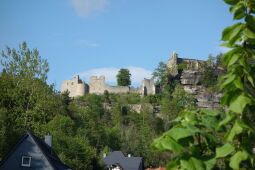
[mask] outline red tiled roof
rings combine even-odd
[[[153,169],[155,168],[148,168],[145,170],[166,170],[166,168],[162,167],[157,168]]]

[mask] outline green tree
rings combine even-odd
[[[74,169],[81,170],[86,169],[90,170],[93,169],[93,161],[96,157],[96,149],[91,146],[90,145],[88,139],[77,132],[76,122],[69,117],[68,116],[56,115],[46,126],[47,132],[53,135],[53,147],[58,154],[62,161]]]
[[[200,80],[201,84],[206,87],[208,88],[210,87],[214,87],[217,83],[218,74],[217,67],[215,63],[216,58],[211,55],[209,55],[207,61],[205,62],[203,68],[204,66],[203,70]]]
[[[111,101],[109,97],[109,93],[108,90],[105,90],[104,93],[104,102],[107,103],[111,104]]]
[[[223,55],[222,53],[221,53],[217,55],[216,58],[216,66],[217,68],[222,67],[223,67],[222,61]]]
[[[160,85],[162,87],[166,85],[167,85],[168,81],[169,72],[167,68],[167,66],[164,62],[160,61],[162,62],[159,62],[158,66],[154,71],[152,74],[154,79],[156,80],[156,85]]]
[[[131,85],[131,75],[128,69],[122,69],[124,68],[120,69],[116,77],[117,78],[117,82],[118,86],[127,86]]]
[[[255,133],[254,129],[255,123],[254,124],[255,117],[254,113],[255,103],[255,97],[254,93],[255,85],[255,63],[254,65],[255,57],[255,0],[224,0],[227,4],[231,5],[230,10],[234,15],[233,20],[241,20],[232,26],[225,28],[222,34],[222,39],[225,43],[221,45],[232,49],[229,52],[225,53],[222,60],[223,64],[227,69],[227,73],[222,78],[221,89],[223,90],[224,94],[222,98],[222,105],[227,107],[228,109],[225,114],[225,118],[219,124],[220,127],[225,126],[231,127],[224,136],[224,141],[223,145],[216,149],[216,156],[218,159],[225,158],[229,166],[234,169],[244,168],[247,169],[255,169],[253,162],[254,160],[254,154],[253,150]],[[217,156],[217,151],[223,154]]]
[[[177,84],[175,88],[175,89],[171,95],[165,95],[162,99],[160,105],[160,110],[165,122],[165,129],[169,129],[173,124],[172,120],[174,120],[182,110],[187,109],[195,109],[196,107],[196,102],[194,96],[184,91],[183,86],[182,86],[179,84]]]
[[[23,41],[21,45],[19,45],[19,50],[13,49],[7,46],[5,51],[2,51],[1,66],[2,64],[4,71],[11,74],[14,76],[20,76],[25,77],[30,79],[34,79],[36,78],[46,82],[47,77],[47,74],[49,70],[49,66],[47,60],[43,59],[40,55],[38,49],[35,49],[31,50],[27,47],[27,43]]]
[[[47,73],[49,69],[47,61],[41,58],[37,49],[30,50],[24,41],[19,47],[19,50],[13,49],[8,47],[2,53],[0,61],[3,71],[0,75],[0,122],[3,122],[0,127],[0,146],[0,157],[2,157],[25,131],[26,130],[31,130],[40,135],[43,129],[41,125],[45,124],[54,117],[55,114],[62,112],[59,108],[60,102],[55,98],[53,86],[48,86],[46,83]]]

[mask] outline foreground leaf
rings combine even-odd
[[[234,5],[238,3],[240,1],[238,0],[224,0],[224,2],[230,5]]]
[[[235,153],[230,159],[230,164],[229,164],[231,168],[235,169],[239,169],[239,166],[241,162],[247,159],[248,159],[248,153],[245,151],[239,151]]]
[[[235,151],[235,148],[230,144],[228,143],[226,144],[221,147],[216,149],[216,158],[221,158],[225,157]]]
[[[239,113],[241,114],[246,106],[248,104],[252,101],[247,97],[243,95],[239,95],[241,96],[238,96],[235,100],[230,102],[230,108],[228,108],[234,112]]]
[[[232,142],[235,136],[241,133],[242,133],[243,129],[244,128],[240,125],[239,121],[235,121],[235,123],[230,132],[225,136],[225,140],[229,142]]]
[[[196,170],[204,170],[205,169],[202,161],[197,159],[193,157],[192,156],[189,160],[189,163],[192,164],[195,169]]]
[[[215,158],[205,161],[204,160],[205,167],[206,165],[206,170],[210,170],[214,168],[216,164],[216,159]]]
[[[180,139],[191,136],[195,135],[194,134],[191,130],[183,128],[177,128],[175,127],[173,128],[167,132],[165,134],[170,136],[176,140],[177,141]]]

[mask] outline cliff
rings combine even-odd
[[[208,91],[209,90],[202,85],[201,84],[201,76],[203,71],[203,66],[205,62],[201,60],[187,59],[178,58],[178,54],[174,53],[167,63],[167,67],[169,68],[171,75],[178,77],[180,77],[180,81],[183,86],[184,86],[184,90],[188,93],[193,94],[197,101],[197,104],[199,108],[206,109],[216,109],[220,107],[220,100],[221,94],[219,93],[213,94]],[[178,65],[183,64],[185,64],[185,68],[183,71],[179,72],[178,69]]]

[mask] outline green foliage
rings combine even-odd
[[[144,96],[141,100],[142,103],[149,103],[153,105],[159,105],[161,100],[163,96],[162,94],[156,94],[154,95],[150,95]]]
[[[117,78],[117,82],[118,86],[127,86],[131,85],[131,75],[128,69],[122,69],[124,68],[120,69],[116,77]]]
[[[178,64],[177,68],[178,72],[180,72],[186,69],[187,69],[187,64],[185,63],[180,63],[182,64]]]
[[[226,117],[220,124],[220,126],[231,126],[230,130],[225,134],[224,139],[225,142],[231,143],[235,150],[228,161],[231,168],[236,169],[243,167],[254,169],[254,164],[247,161],[253,162],[254,158],[252,155],[253,142],[251,142],[254,137],[254,118],[253,109],[255,105],[254,90],[254,80],[255,66],[253,62],[255,58],[255,29],[254,14],[255,4],[253,0],[248,0],[244,1],[237,1],[232,3],[226,2],[231,4],[230,10],[234,15],[234,20],[244,19],[245,23],[240,22],[225,29],[222,34],[222,40],[225,41],[224,45],[233,49],[225,54],[223,55],[223,63],[227,68],[227,74],[222,78],[222,82],[221,88],[223,89],[224,93],[222,100],[222,104],[228,106]]]
[[[105,103],[109,103],[110,105],[111,102],[109,97],[109,93],[108,90],[105,90],[104,93],[104,99]]]
[[[140,103],[140,102],[142,99],[140,95],[136,93],[123,93],[121,94],[109,94],[109,100],[113,103],[117,103],[125,105],[126,104],[136,104]]]
[[[48,69],[48,63],[40,57],[37,50],[29,50],[26,45],[26,43],[23,43],[18,50],[7,48],[6,52],[2,52],[1,62],[4,70],[0,75],[0,156],[0,160],[9,152],[11,147],[17,142],[18,138],[22,136],[27,129],[42,137],[49,132],[54,136],[53,145],[54,149],[59,155],[62,161],[75,169],[92,169],[94,160],[96,159],[96,151],[94,147],[90,145],[89,141],[79,130],[81,129],[71,100],[68,96],[68,92],[61,95],[56,92],[53,87],[46,84],[46,80]],[[102,111],[93,105],[93,111],[101,113]],[[95,99],[95,105],[98,105],[98,99]]]
[[[227,143],[226,144],[216,149],[216,158],[220,158],[225,157],[235,151],[235,149],[231,144]]]
[[[70,166],[76,169],[81,169],[79,170],[88,169],[93,169],[92,162],[94,158],[95,160],[96,154],[95,148],[91,147],[87,138],[76,132],[76,128],[75,121],[71,120],[71,118],[67,116],[63,116],[57,115],[59,116],[54,117],[54,119],[50,121],[46,127],[47,127],[47,131],[51,133],[54,137],[53,142],[53,147],[58,153],[58,154],[62,160],[63,161]]]
[[[254,156],[253,152],[254,142],[254,117],[255,97],[254,84],[255,66],[254,62],[255,58],[255,19],[254,15],[255,11],[255,0],[223,0],[227,3],[231,5],[230,10],[234,15],[234,20],[244,19],[245,23],[240,22],[223,30],[222,40],[226,42],[222,45],[232,49],[226,53],[220,61],[216,62],[224,65],[228,71],[221,79],[221,89],[224,93],[222,100],[222,105],[228,107],[225,114],[215,111],[185,111],[176,118],[174,126],[160,137],[154,140],[153,148],[157,150],[169,150],[178,153],[178,156],[168,164],[168,169],[219,169],[221,163],[226,164],[222,167],[236,169],[254,169]],[[212,57],[208,63],[209,67],[213,62]],[[223,133],[224,138],[217,138]],[[210,77],[208,72],[205,76]]]
[[[218,78],[220,75],[220,73],[218,68],[220,65],[218,64],[221,64],[221,55],[218,55],[216,58],[209,54],[208,59],[205,63],[203,67],[203,71],[200,80],[201,84],[205,87],[210,88],[214,88],[216,86]],[[217,61],[216,59],[217,57]]]
[[[24,132],[26,130],[31,130],[40,134],[43,130],[42,126],[54,117],[55,114],[65,114],[64,110],[58,108],[62,103],[55,99],[59,97],[54,95],[54,91],[52,86],[48,86],[45,81],[47,76],[48,68],[48,63],[39,56],[39,52],[35,49],[31,50],[27,47],[25,42],[20,46],[20,50],[10,49],[8,46],[6,50],[2,52],[1,63],[5,71],[0,74],[0,118],[2,123],[0,127],[1,134],[0,139],[0,149],[0,159],[5,154],[16,141]]]
[[[201,79],[200,80],[202,85],[208,88],[209,87],[214,87],[217,83],[217,77],[218,77],[216,73],[215,74],[215,69],[212,67],[206,67],[205,72],[204,70],[201,76]]]
[[[43,81],[46,81],[47,77],[47,72],[49,71],[49,67],[47,61],[44,59],[42,59],[37,49],[30,50],[27,46],[27,42],[22,42],[21,46],[20,44],[19,46],[19,50],[13,49],[7,46],[5,51],[2,51],[2,55],[1,64],[6,73],[9,73],[16,76],[20,76],[28,78],[37,78]]]
[[[181,111],[185,109],[195,109],[196,107],[196,102],[194,96],[184,91],[183,86],[182,86],[179,84],[174,85],[176,86],[173,92],[169,94],[169,92],[162,97],[160,104],[161,114],[165,121],[165,128],[166,130],[170,128],[168,127],[171,127],[173,123],[172,120],[176,118]]]
[[[191,111],[185,110],[179,114],[179,116],[173,121],[177,124],[172,127],[169,131],[165,132],[162,136],[154,140],[153,144],[153,148],[157,150],[169,150],[180,154],[169,165],[168,169],[186,169],[184,168],[193,169],[212,169],[216,163],[214,156],[214,150],[218,143],[216,139],[213,135],[215,131],[216,126],[219,121],[218,113],[208,110],[195,111]]]
[[[255,67],[254,63],[255,57],[255,33],[254,0],[225,0],[228,4],[233,5],[230,10],[234,14],[234,18],[243,21],[227,28],[223,32],[222,40],[226,41],[223,45],[232,49],[222,57],[218,55],[215,62],[213,56],[208,59],[207,66],[214,68],[223,67],[227,68],[227,74],[222,77],[221,89],[224,93],[221,104],[226,107],[226,113],[209,110],[196,110],[194,98],[186,93],[176,80],[168,73],[166,65],[161,62],[153,74],[158,83],[163,89],[161,95],[150,95],[143,98],[136,94],[110,94],[106,91],[103,96],[92,94],[73,99],[69,98],[67,93],[59,94],[50,86],[46,84],[47,73],[49,69],[47,61],[40,57],[38,50],[30,50],[24,42],[18,50],[8,48],[2,53],[1,64],[3,68],[0,77],[0,161],[25,130],[31,130],[41,137],[48,133],[53,134],[53,146],[62,161],[75,169],[102,169],[101,161],[103,153],[113,150],[122,150],[125,154],[130,153],[134,156],[142,156],[146,167],[151,166],[167,165],[168,169],[226,169],[230,168],[237,169],[254,169],[254,159],[253,150],[255,137],[254,132],[255,89],[254,79]],[[142,108],[139,114],[130,108],[135,104],[152,104],[155,108],[160,106],[161,116],[151,114],[149,107]],[[131,85],[129,70],[123,69],[124,73],[125,83],[119,85]],[[207,69],[206,77],[213,76],[213,70]],[[160,150],[157,152],[152,152],[150,145],[153,141],[154,150]],[[185,69],[185,65],[180,65],[179,70]],[[109,108],[104,108],[105,103],[109,104]],[[161,132],[168,130],[160,138]],[[208,86],[213,84],[209,81]]]
[[[152,74],[154,79],[156,80],[156,85],[160,85],[161,87],[165,87],[163,86],[167,85],[170,74],[166,64],[165,63],[161,61],[162,62],[159,62],[158,66]]]

